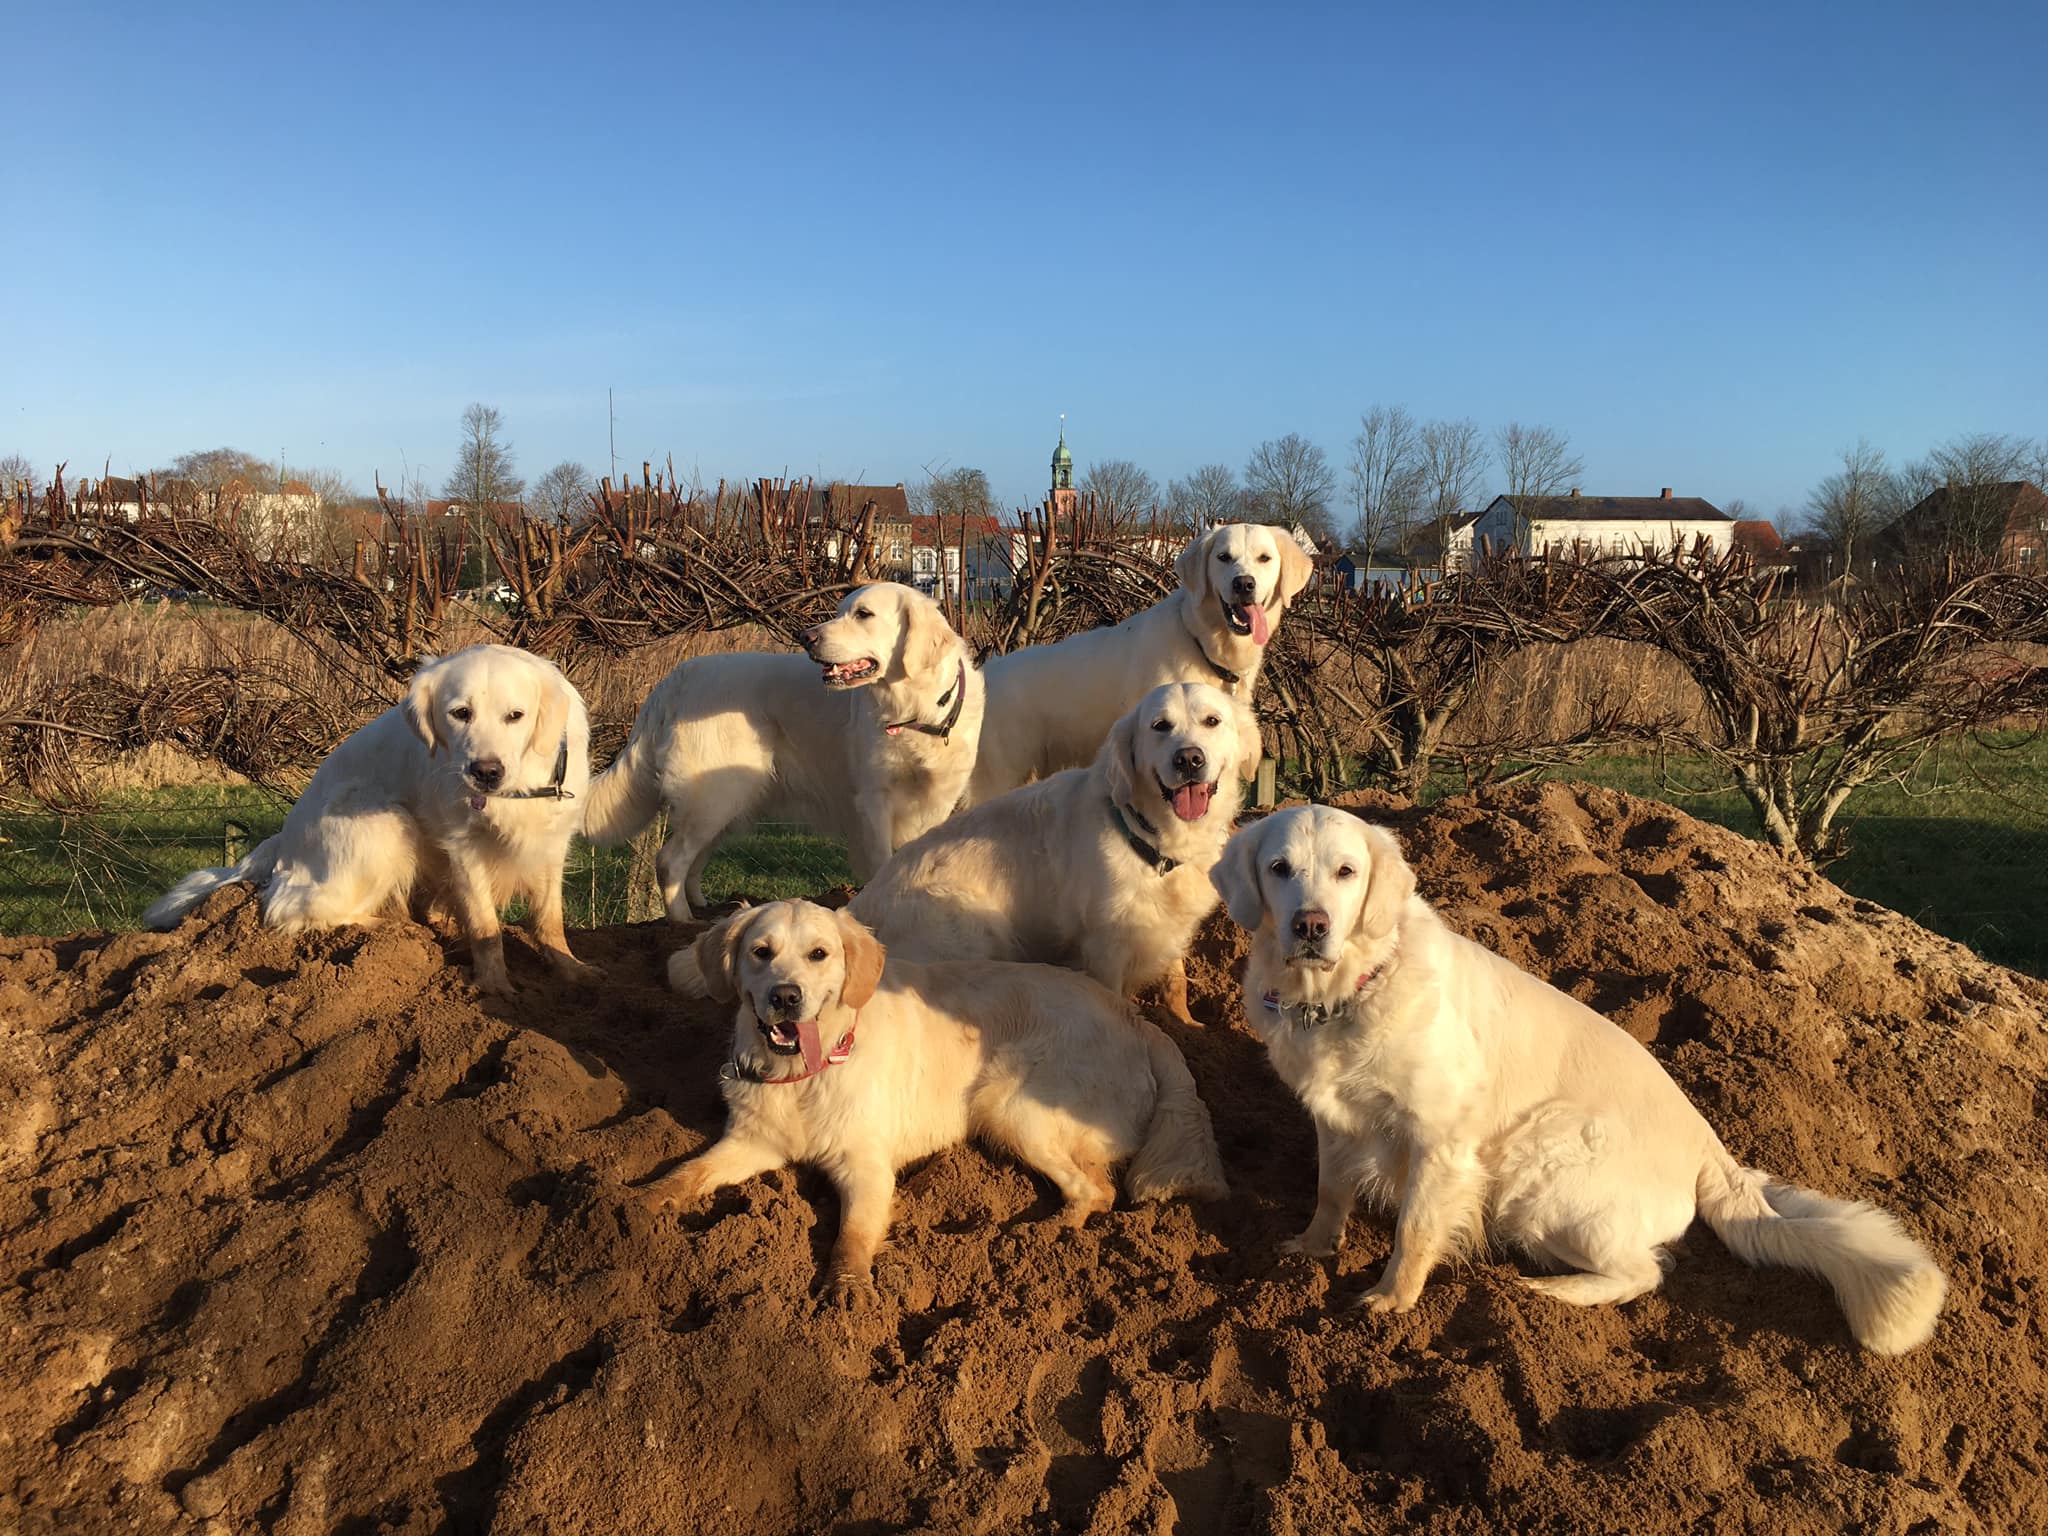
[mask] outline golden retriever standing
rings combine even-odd
[[[444,906],[453,912],[472,945],[475,979],[487,992],[510,993],[498,911],[518,895],[530,900],[534,932],[557,970],[572,977],[596,974],[572,956],[563,930],[562,872],[588,783],[588,718],[581,695],[553,663],[512,647],[479,644],[440,660],[424,658],[404,701],[352,734],[322,763],[276,836],[261,842],[239,865],[189,874],[144,913],[145,926],[167,930],[222,883],[242,880],[261,887],[264,923],[287,931],[368,922],[396,910]]]
[[[1231,833],[1243,790],[1237,769],[1259,750],[1249,711],[1206,683],[1179,683],[1155,688],[1113,726],[1090,767],[1067,770],[964,812],[899,851],[849,907],[898,953],[918,959],[991,959],[1061,964],[1084,971],[1121,996],[1168,976],[1217,898],[1208,874]]]
[[[1287,530],[1259,525],[1220,525],[1189,543],[1175,560],[1179,586],[1168,597],[1125,622],[992,658],[985,665],[989,704],[968,801],[976,805],[1035,779],[1092,761],[1112,724],[1152,688],[1170,682],[1197,682],[1219,687],[1249,708],[1268,640],[1289,603],[1306,587],[1313,573],[1313,562]],[[1257,770],[1257,752],[1239,765],[1247,778]]]
[[[967,787],[983,722],[984,686],[970,654],[935,602],[903,584],[885,583],[862,587],[843,600],[838,614],[803,636],[808,655],[736,654],[685,660],[657,685],[636,716],[629,740],[616,761],[593,781],[584,832],[594,844],[615,845],[631,839],[666,805],[671,823],[656,869],[669,915],[683,922],[705,906],[701,876],[718,842],[733,824],[762,816],[789,816],[846,841],[856,878],[867,879],[893,851],[950,815]]]
[[[730,1120],[725,1135],[704,1153],[639,1193],[657,1207],[693,1202],[714,1190],[793,1162],[820,1166],[842,1195],[842,1221],[830,1261],[828,1287],[837,1296],[869,1285],[874,1254],[886,1237],[898,1167],[974,1135],[1012,1152],[1052,1181],[1066,1200],[1060,1220],[1075,1227],[1115,1203],[1111,1166],[1130,1156],[1124,1185],[1135,1200],[1223,1195],[1225,1186],[1208,1116],[1181,1055],[1162,1033],[1090,980],[1052,967],[977,963],[921,966],[891,958],[858,921],[807,902],[784,901],[736,913],[698,937],[694,955],[713,998],[738,1002],[733,1056],[722,1076]]]
[[[1669,1259],[1663,1250],[1700,1215],[1745,1262],[1782,1264],[1822,1275],[1833,1287],[1856,1339],[1875,1353],[1900,1354],[1932,1335],[1946,1283],[1927,1253],[1879,1209],[1830,1199],[1738,1165],[1681,1090],[1638,1042],[1590,1009],[1446,927],[1424,900],[1393,836],[1338,809],[1307,806],[1277,813],[1237,834],[1216,869],[1216,883],[1235,921],[1257,933],[1244,974],[1245,1012],[1280,1075],[1307,1105],[1318,1135],[1319,1173],[1315,1217],[1290,1250],[1318,1256],[1334,1253],[1359,1194],[1398,1209],[1391,1259],[1360,1303],[1378,1311],[1409,1311],[1434,1265],[1486,1230],[1565,1273],[1523,1281],[1531,1288],[1579,1306],[1626,1301],[1657,1289]]]

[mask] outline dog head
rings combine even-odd
[[[1210,814],[1217,789],[1225,788],[1220,814],[1225,827],[1236,813],[1238,771],[1248,759],[1257,764],[1259,736],[1249,711],[1220,689],[1202,683],[1174,683],[1155,688],[1111,729],[1100,756],[1111,799],[1134,809],[1154,824],[1203,822]]]
[[[1235,922],[1249,930],[1261,930],[1270,917],[1273,940],[1289,965],[1326,970],[1334,966],[1347,945],[1379,946],[1390,936],[1415,888],[1414,876],[1392,834],[1349,813],[1329,807],[1305,806],[1276,812],[1235,834],[1210,875]]]
[[[876,583],[857,589],[843,600],[836,616],[805,631],[800,638],[808,655],[820,665],[826,688],[845,689],[928,676],[940,669],[955,635],[935,601],[900,583]]]
[[[1280,613],[1309,584],[1314,564],[1287,530],[1258,524],[1226,524],[1215,527],[1190,543],[1176,559],[1176,573],[1206,622],[1230,634],[1264,646]]]
[[[550,781],[570,719],[575,690],[553,663],[513,647],[478,644],[441,659],[425,658],[414,676],[402,707],[408,723],[435,756],[445,747],[455,767],[478,790],[488,794],[506,790],[540,788]]]
[[[805,901],[785,900],[743,910],[714,925],[697,939],[692,950],[703,989],[714,1000],[740,1003],[740,1031],[751,1024],[769,1051],[782,1056],[811,1053],[820,1019],[837,1009],[857,1011],[871,999],[881,979],[886,952],[868,929],[843,911],[835,912]]]

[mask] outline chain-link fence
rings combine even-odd
[[[2048,976],[2048,740],[2027,737],[1991,747],[1965,746],[1929,758],[1905,784],[1867,787],[1844,818],[1846,850],[1825,872],[1846,890],[1893,908],[2003,964]],[[289,801],[254,786],[210,786],[124,794],[83,815],[0,807],[0,933],[60,933],[80,929],[133,927],[148,903],[191,868],[232,863],[281,826]],[[724,841],[706,870],[703,885],[709,902],[815,895],[852,880],[842,845],[792,825],[766,823]],[[565,908],[574,927],[643,920],[662,913],[653,878],[653,852],[663,832],[659,823],[628,849],[595,849],[577,841],[565,877]],[[1669,801],[1690,814],[1753,835],[1755,818],[1728,782],[1699,760],[1613,755],[1551,772]]]

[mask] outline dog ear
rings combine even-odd
[[[955,634],[937,604],[919,594],[906,594],[901,600],[905,626],[903,649],[903,669],[907,677],[929,677],[938,673],[948,656]]]
[[[880,983],[886,958],[886,950],[870,930],[842,908],[835,915],[841,931],[844,949],[845,977],[841,992],[841,1003],[857,1011],[871,999]]]
[[[550,772],[565,733],[569,711],[568,694],[573,686],[557,668],[536,659],[535,670],[539,683],[539,695],[533,714],[534,723],[529,752],[545,758]]]
[[[1409,898],[1416,890],[1416,880],[1398,842],[1391,833],[1379,826],[1362,824],[1370,864],[1366,896],[1361,908],[1355,932],[1370,940],[1382,939],[1394,929]]]
[[[431,756],[437,752],[440,744],[436,729],[436,701],[437,675],[442,664],[438,658],[427,656],[421,658],[402,706],[407,723],[426,745]]]
[[[1176,558],[1175,567],[1180,586],[1200,597],[1203,589],[1201,583],[1206,581],[1207,562],[1212,543],[1219,530],[1212,529],[1188,543]]]
[[[1218,861],[1210,871],[1211,881],[1222,898],[1233,921],[1248,931],[1256,931],[1263,921],[1265,905],[1259,879],[1260,851],[1267,823],[1265,818],[1235,833],[1226,844]]]
[[[750,908],[737,912],[718,922],[699,936],[692,947],[700,984],[705,996],[719,1002],[733,1002],[738,996],[737,964],[739,949],[746,929],[762,908]]]
[[[1137,715],[1135,711],[1120,718],[1110,729],[1098,756],[1103,768],[1105,785],[1111,799],[1120,804],[1129,802],[1133,797],[1138,769],[1135,758]]]
[[[1232,699],[1237,731],[1238,760],[1237,765],[1239,778],[1249,781],[1255,778],[1263,755],[1263,739],[1255,712],[1249,704]]]
[[[1290,531],[1284,528],[1276,528],[1273,532],[1282,569],[1276,591],[1281,606],[1286,606],[1309,584],[1314,572],[1313,562]]]

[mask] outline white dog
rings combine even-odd
[[[1311,559],[1287,530],[1260,525],[1221,525],[1189,543],[1175,560],[1179,586],[1168,597],[1123,623],[992,658],[985,665],[989,704],[969,798],[975,805],[1032,780],[1092,761],[1111,724],[1152,688],[1170,682],[1199,682],[1220,687],[1249,708],[1267,644],[1287,605],[1306,587],[1314,571]],[[1256,771],[1258,753],[1239,762],[1246,778]]]
[[[920,966],[889,957],[862,924],[807,902],[784,901],[735,913],[695,941],[696,962],[715,999],[738,1002],[733,1056],[722,1076],[730,1123],[722,1140],[637,1196],[657,1208],[696,1201],[712,1191],[794,1162],[821,1166],[841,1193],[843,1215],[829,1268],[829,1288],[838,1295],[868,1285],[874,1254],[886,1236],[898,1167],[975,1135],[1012,1152],[1053,1181],[1065,1199],[1061,1220],[1074,1227],[1115,1202],[1111,1166],[1130,1156],[1124,1184],[1134,1199],[1155,1201],[1179,1193],[1218,1198],[1226,1191],[1209,1118],[1183,1060],[1166,1036],[1092,981],[1051,967],[972,963]]]
[[[475,979],[487,992],[510,993],[498,910],[519,894],[531,902],[533,931],[559,973],[575,976],[596,974],[571,955],[563,929],[562,872],[588,783],[588,722],[584,700],[555,664],[514,647],[478,644],[439,660],[424,658],[403,702],[353,733],[322,763],[281,828],[233,868],[200,870],[186,877],[143,914],[146,927],[168,929],[224,882],[245,881],[261,887],[264,922],[285,931],[370,922],[393,911],[444,907],[453,912],[472,945]]]
[[[669,915],[684,922],[705,905],[700,876],[719,840],[733,824],[762,816],[788,816],[845,839],[856,878],[867,879],[891,853],[952,813],[968,784],[983,720],[984,686],[967,649],[935,602],[903,584],[884,583],[859,588],[842,602],[838,615],[803,635],[808,654],[735,654],[682,661],[649,695],[617,760],[592,782],[584,832],[594,844],[616,846],[638,833],[665,803],[671,824],[656,867]]]
[[[1235,836],[1215,874],[1233,919],[1257,933],[1244,975],[1245,1011],[1280,1075],[1307,1105],[1318,1133],[1319,1175],[1315,1217],[1291,1250],[1317,1256],[1334,1253],[1359,1194],[1398,1208],[1391,1259],[1361,1303],[1379,1311],[1411,1309],[1433,1265],[1486,1230],[1566,1273],[1524,1281],[1531,1288],[1580,1306],[1625,1301],[1657,1289],[1668,1261],[1663,1247],[1683,1234],[1698,1212],[1739,1258],[1816,1272],[1831,1283],[1856,1338],[1875,1353],[1899,1354],[1931,1336],[1946,1284],[1927,1253],[1883,1211],[1837,1201],[1738,1166],[1701,1115],[1648,1052],[1615,1024],[1447,927],[1420,896],[1394,837],[1337,809],[1307,806],[1274,814]]]
[[[899,851],[849,907],[899,954],[918,959],[989,959],[1053,963],[1081,969],[1121,996],[1175,972],[1193,933],[1218,900],[1208,875],[1231,833],[1243,789],[1236,770],[1258,751],[1258,733],[1247,710],[1209,684],[1187,683],[1156,687],[1112,727],[1090,767],[1067,770],[964,812]]]

